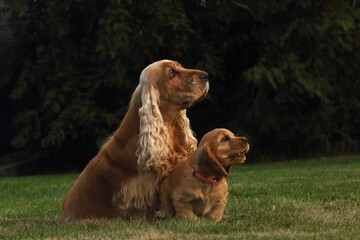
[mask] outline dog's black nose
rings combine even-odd
[[[240,140],[244,143],[247,143],[248,142],[247,138],[243,138]]]
[[[206,72],[202,72],[199,76],[200,79],[203,80],[207,80],[208,78],[208,73]]]

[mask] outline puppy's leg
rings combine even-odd
[[[185,201],[175,201],[174,204],[175,209],[176,213],[176,219],[195,220],[197,219],[197,217],[194,212],[193,209],[191,202]]]
[[[226,206],[227,198],[223,198],[218,201],[212,206],[211,210],[207,213],[205,217],[214,220],[216,222],[218,222],[222,218],[225,207]]]

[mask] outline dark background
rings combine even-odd
[[[206,99],[188,110],[192,128],[199,139],[207,132],[215,128],[224,127],[249,138],[252,147],[247,162],[284,160],[341,154],[359,153],[360,127],[360,4],[355,0],[294,0],[274,1],[262,0],[214,1],[167,0],[151,1],[91,0],[39,0],[35,1],[5,0],[0,6],[1,19],[0,46],[0,128],[1,132],[0,161],[0,175],[17,175],[50,172],[80,171],[97,152],[102,143],[119,125],[126,111],[131,95],[138,83],[140,73],[148,64],[161,59],[178,60],[184,67],[204,70],[209,73],[210,91]]]

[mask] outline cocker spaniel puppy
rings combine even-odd
[[[217,221],[221,220],[227,200],[228,190],[228,186],[226,180],[230,173],[231,165],[238,163],[243,163],[246,159],[245,155],[249,150],[249,145],[245,137],[235,137],[233,133],[226,129],[216,129],[204,135],[197,150],[190,156],[188,160],[183,162],[161,183],[160,190],[160,210],[157,214],[162,217],[167,216],[175,216],[176,218],[191,219],[196,219],[199,217],[204,217]]]
[[[140,76],[140,82],[132,96],[128,110],[119,127],[104,145],[96,156],[90,161],[66,196],[62,207],[61,222],[67,222],[89,218],[135,217],[153,213],[156,202],[157,189],[159,181],[167,175],[181,162],[185,160],[196,148],[197,141],[192,132],[189,125],[189,120],[186,115],[186,109],[206,95],[209,89],[208,74],[203,71],[183,68],[177,61],[163,60],[152,63],[143,70]]]

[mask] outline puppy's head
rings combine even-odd
[[[250,147],[246,138],[244,137],[237,137],[230,131],[226,129],[216,129],[204,135],[200,143],[198,148],[201,154],[199,164],[201,164],[203,168],[211,168],[221,175],[225,177],[229,175],[232,164],[244,163],[246,159],[246,154],[249,150]]]

